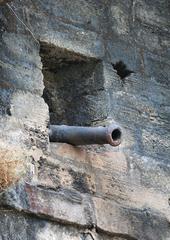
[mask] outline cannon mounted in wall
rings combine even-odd
[[[51,142],[57,142],[68,143],[74,145],[80,145],[101,144],[109,144],[112,146],[116,146],[120,145],[121,141],[122,132],[119,126],[113,125],[113,124],[106,127],[101,126],[97,127],[87,127],[77,126],[57,125],[50,125],[49,130],[49,137]]]

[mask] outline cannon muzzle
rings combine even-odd
[[[57,125],[50,125],[49,130],[49,137],[51,142],[57,142],[68,143],[74,145],[80,145],[101,144],[109,144],[112,146],[116,146],[120,145],[122,133],[120,127],[119,127],[115,125],[110,125],[106,127],[101,127],[103,126],[97,127],[85,127],[77,126]]]

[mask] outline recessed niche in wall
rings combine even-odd
[[[101,61],[94,58],[90,58],[65,49],[61,48],[42,42],[40,44],[40,54],[42,61],[43,67],[44,83],[45,87],[43,95],[44,100],[48,104],[49,108],[50,118],[50,124],[57,124],[80,125],[93,125],[93,122],[107,118],[107,95],[104,86],[103,69]]]

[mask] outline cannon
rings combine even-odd
[[[105,127],[101,126],[97,127],[89,127],[77,126],[57,125],[50,125],[49,128],[49,138],[51,142],[55,142],[68,143],[74,145],[80,145],[101,144],[109,144],[112,146],[116,146],[120,145],[121,141],[122,132],[119,126],[117,126],[113,124],[110,125]]]

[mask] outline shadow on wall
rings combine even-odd
[[[104,88],[103,66],[100,60],[86,57],[71,51],[61,48],[55,46],[44,42],[40,42],[40,54],[42,61],[43,67],[44,83],[45,87],[43,95],[44,100],[48,104],[49,108],[50,118],[50,124],[84,125],[86,126],[93,125],[93,122],[107,118],[107,103],[108,101],[106,92]]]

